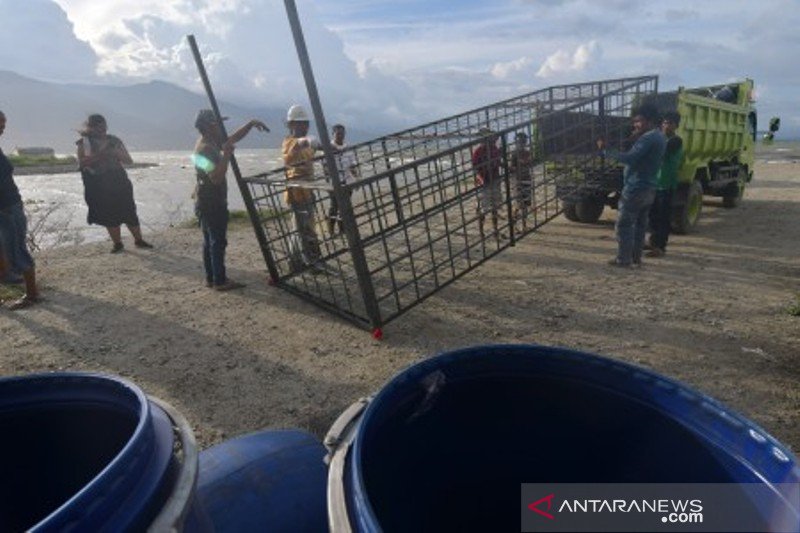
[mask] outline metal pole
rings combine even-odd
[[[506,197],[507,217],[509,229],[510,246],[515,246],[515,223],[513,215],[512,196],[512,190],[509,164],[508,151],[509,147],[507,142],[506,135],[501,135],[501,147],[502,151],[501,156],[501,163],[503,167],[504,177],[504,184],[506,191]]]
[[[255,233],[268,269],[271,284],[279,281],[279,273],[271,254],[258,212],[248,188],[242,179],[239,167],[234,155],[232,153],[230,163],[238,186],[254,228]],[[188,35],[187,38],[209,101],[225,139],[228,137],[221,114],[199,51],[194,35]]]
[[[382,324],[378,305],[359,233],[356,224],[350,196],[342,190],[334,154],[332,149],[324,116],[297,9],[294,0],[284,0],[286,10],[302,70],[309,98],[323,149],[328,174],[331,178],[335,196],[340,207],[343,225],[354,263],[359,285],[364,299],[365,307],[376,337],[382,335],[380,328]]]

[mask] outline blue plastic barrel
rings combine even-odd
[[[314,436],[299,430],[269,430],[232,439],[201,452],[196,497],[186,523],[186,533],[209,530],[218,533],[276,532],[315,533],[327,531],[327,518],[325,496],[327,468],[324,462],[325,448]]]
[[[587,353],[539,346],[500,346],[462,349],[421,362],[396,376],[370,401],[359,418],[357,406],[339,420],[327,440],[335,449],[329,475],[329,518],[332,531],[388,532],[397,531],[519,531],[520,484],[528,483],[766,483],[776,498],[754,504],[763,526],[797,520],[798,505],[776,484],[800,482],[800,467],[789,451],[761,428],[712,399],[677,382],[642,368]]]
[[[177,422],[160,407],[151,402],[137,386],[117,377],[85,373],[54,373],[0,379],[0,524],[3,531],[140,531],[155,523],[174,528],[190,500],[193,483],[192,466],[177,459],[174,452],[178,441],[192,457],[190,432],[182,419]],[[177,440],[173,424],[182,427],[184,431]]]

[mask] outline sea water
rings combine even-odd
[[[84,188],[80,173],[76,171],[62,174],[36,174],[14,176],[25,203],[29,221],[29,229],[39,249],[104,240],[108,238],[105,228],[95,225],[90,226],[86,223],[87,209],[84,199]],[[128,169],[128,175],[133,185],[138,214],[143,231],[147,235],[185,222],[194,216],[192,194],[196,181],[189,151],[161,151],[157,152],[135,152],[131,154],[135,162],[154,164],[148,168]],[[271,149],[236,150],[236,159],[243,176],[250,176],[271,170],[281,165],[279,150]],[[228,170],[229,209],[245,209],[232,171]]]
[[[102,226],[89,226],[86,222],[87,209],[83,196],[83,184],[78,171],[72,173],[49,175],[28,175],[15,177],[27,209],[30,229],[39,249],[105,240],[109,237]],[[158,152],[136,152],[132,154],[134,161],[141,163],[152,163],[154,167],[129,170],[140,220],[145,235],[184,223],[194,216],[191,195],[196,181],[189,151],[162,151]],[[243,149],[236,151],[236,157],[243,176],[251,176],[282,166],[279,149]],[[776,141],[770,144],[758,143],[755,157],[760,163],[800,162],[800,141]],[[229,209],[244,209],[244,205],[232,172],[228,171]]]

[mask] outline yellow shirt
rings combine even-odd
[[[298,179],[312,179],[314,176],[314,163],[313,161],[315,150],[309,146],[298,149],[294,149],[298,141],[295,137],[288,136],[283,140],[282,147],[282,155],[285,166],[285,172],[287,180]],[[303,203],[313,200],[313,191],[303,187],[288,187],[284,198],[288,204]]]

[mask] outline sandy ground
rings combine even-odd
[[[188,417],[202,446],[261,428],[301,427],[322,435],[340,411],[359,397],[377,390],[392,375],[417,360],[456,347],[486,343],[529,342],[583,349],[649,367],[704,391],[750,417],[796,451],[800,449],[800,319],[785,311],[800,291],[800,163],[760,164],[742,207],[730,211],[707,202],[697,234],[675,237],[666,258],[648,261],[641,271],[622,271],[604,265],[616,249],[611,230],[615,213],[607,210],[601,224],[588,226],[557,220],[387,326],[383,342],[265,282],[264,269],[252,231],[245,227],[230,233],[229,262],[231,277],[249,283],[245,290],[220,294],[203,286],[199,230],[175,229],[149,237],[157,245],[154,251],[129,250],[110,256],[106,242],[50,251],[38,256],[40,277],[47,303],[21,312],[0,311],[0,375],[59,370],[90,370],[124,375],[152,394],[170,401]]]

